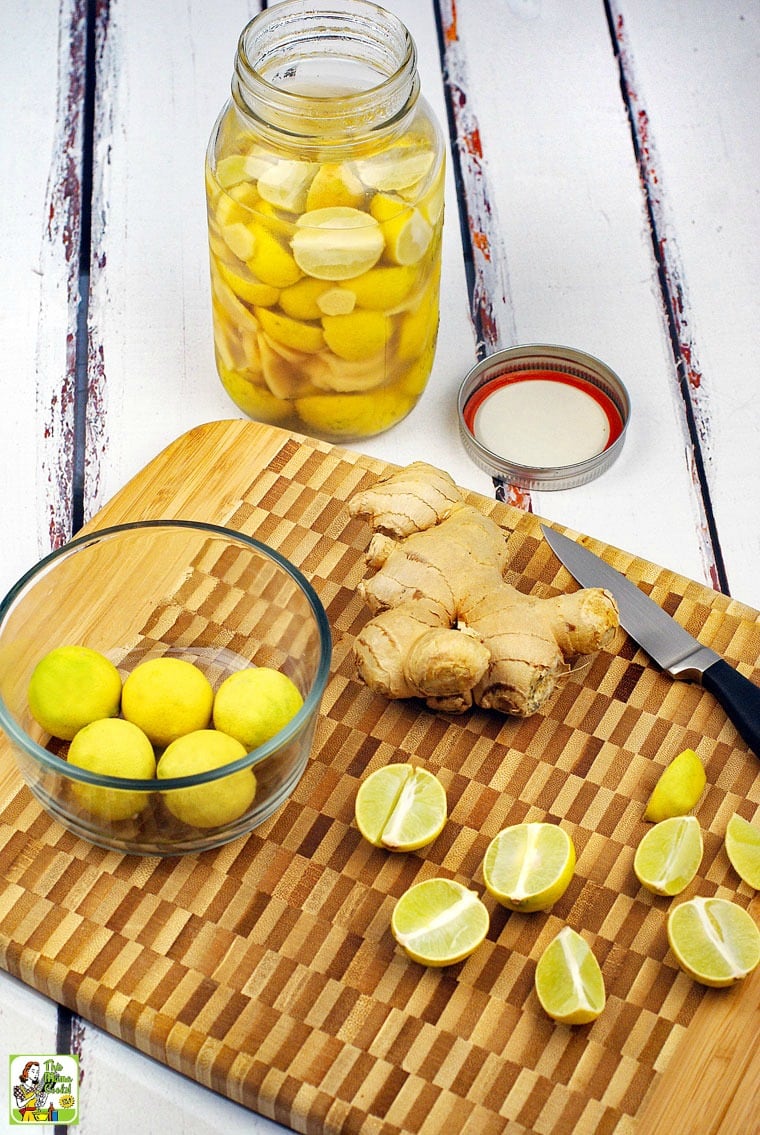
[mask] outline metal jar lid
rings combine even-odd
[[[458,417],[461,437],[466,450],[475,463],[491,476],[530,490],[558,490],[581,486],[596,478],[613,464],[623,449],[630,412],[630,401],[626,388],[618,376],[601,361],[581,351],[563,346],[533,344],[511,347],[485,358],[468,373],[460,387],[458,397]],[[532,379],[541,381],[540,409],[532,408],[533,426],[544,428],[548,436],[567,441],[567,430],[576,429],[579,455],[567,460],[567,447],[557,444],[557,452],[565,451],[556,464],[549,460],[534,464],[518,457],[514,440],[512,453],[507,452],[511,444],[505,439],[504,449],[494,441],[494,433],[499,434],[498,402],[503,414],[505,396],[512,397],[514,385]],[[589,411],[575,424],[565,413],[568,398]],[[594,435],[583,436],[586,426],[593,419]],[[552,423],[558,416],[561,420],[555,427]]]

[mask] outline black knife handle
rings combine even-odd
[[[736,670],[724,660],[720,659],[711,665],[703,672],[701,684],[717,699],[745,741],[756,755],[760,756],[760,688]]]

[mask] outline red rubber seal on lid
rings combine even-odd
[[[603,391],[589,382],[575,376],[552,370],[525,370],[499,376],[480,387],[466,402],[463,413],[464,420],[469,430],[475,434],[474,423],[477,412],[493,393],[502,388],[516,383],[541,380],[561,383],[579,390],[594,400],[604,412],[608,423],[609,435],[603,449],[609,448],[620,436],[623,430],[622,417],[614,404]]]

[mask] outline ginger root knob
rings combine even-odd
[[[415,462],[353,497],[348,506],[352,515],[366,517],[374,531],[366,559],[369,574],[358,588],[374,615],[356,637],[354,655],[358,672],[368,686],[390,698],[423,697],[428,707],[462,713],[473,704],[520,716],[531,716],[552,696],[572,657],[596,652],[610,642],[619,624],[616,604],[609,592],[594,587],[544,600],[519,592],[503,579],[508,556],[503,532],[495,522],[468,504],[448,474],[422,462]]]

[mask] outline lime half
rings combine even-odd
[[[510,909],[529,912],[547,909],[563,895],[572,878],[576,860],[575,848],[569,834],[557,825],[543,822],[532,822],[512,826],[499,833],[488,846],[483,863],[483,871],[486,888],[499,902]]]
[[[476,950],[486,937],[489,924],[488,911],[477,894],[454,880],[435,878],[415,884],[400,897],[392,913],[391,928],[395,939],[412,959],[423,964],[438,967],[462,961]]]
[[[298,218],[291,246],[295,262],[301,270],[310,276],[331,281],[350,279],[372,269],[384,250],[384,237],[379,223],[367,213],[349,206],[335,206],[305,212]]]
[[[399,763],[377,769],[364,780],[358,790],[355,807],[357,825],[362,835],[373,845],[395,851],[412,851],[429,844],[441,833],[447,817],[447,803],[445,791],[439,780],[430,771]]]
[[[699,983],[714,987],[730,986],[745,977],[760,963],[760,931],[749,913],[737,904],[721,898],[696,897],[675,907],[668,917],[667,932],[669,943],[681,968]]]

